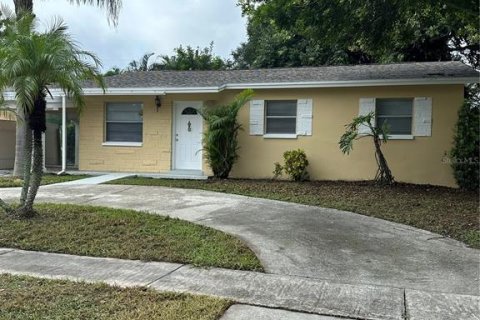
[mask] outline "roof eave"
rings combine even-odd
[[[453,84],[460,84],[479,83],[479,77],[459,77],[455,78],[429,78],[407,79],[364,80],[334,81],[291,82],[253,83],[235,83],[209,87],[155,87],[133,88],[108,88],[104,90],[100,88],[83,88],[84,96],[94,96],[105,95],[109,96],[128,95],[161,95],[183,93],[216,93],[229,89],[233,90],[250,89],[281,89],[304,88],[322,88],[345,87],[391,86],[422,85]],[[51,89],[52,96],[63,96],[64,92],[59,89]],[[6,100],[10,100],[14,96],[13,92],[4,92],[4,96]]]
[[[339,81],[326,81],[304,82],[267,83],[256,83],[234,84],[228,84],[222,87],[225,89],[245,89],[249,88],[254,89],[271,89],[275,88],[279,89],[284,88],[314,88],[337,87],[348,87],[371,86],[381,86],[404,85],[424,85],[447,84],[460,84],[479,83],[479,77],[459,77],[457,78],[430,78],[408,79],[396,79],[374,80],[361,80]]]
[[[238,83],[226,84],[221,86],[203,87],[175,87],[153,88],[114,88],[106,90],[105,95],[155,95],[185,93],[216,93],[230,89],[280,89],[303,88],[318,88],[341,87],[356,87],[379,86],[406,85],[424,85],[447,84],[459,84],[478,83],[480,79],[473,77],[460,77],[458,78],[437,78],[401,79],[369,80],[333,81],[297,82],[248,83]],[[85,95],[103,95],[101,89],[84,89]]]

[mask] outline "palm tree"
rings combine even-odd
[[[59,19],[50,29],[43,33],[35,31],[36,18],[30,14],[24,14],[17,18],[2,7],[2,15],[7,17],[3,35],[0,39],[0,92],[9,87],[15,91],[17,104],[24,115],[24,130],[26,150],[24,179],[19,208],[15,209],[6,207],[4,201],[0,202],[0,206],[17,216],[28,217],[34,214],[33,205],[43,174],[43,155],[42,134],[46,129],[46,97],[50,94],[49,85],[60,89],[71,98],[77,108],[81,109],[84,104],[82,85],[83,80],[95,80],[103,89],[104,83],[99,68],[101,64],[96,56],[79,48],[67,32],[67,26]]]
[[[17,120],[16,135],[16,145],[14,169],[13,176],[23,176],[25,165],[23,161],[28,155],[24,154],[24,150],[28,148],[28,143],[26,138],[22,111],[22,107],[20,105],[16,110],[18,121]],[[110,21],[116,26],[118,22],[118,17],[122,4],[122,0],[66,0],[73,4],[83,4],[94,5],[106,9]],[[15,11],[18,17],[19,16],[24,13],[33,13],[33,0],[14,0]]]
[[[238,94],[231,103],[213,108],[205,108],[199,111],[206,123],[207,129],[204,134],[203,142],[206,160],[213,172],[215,178],[227,179],[233,166],[239,157],[238,154],[238,134],[242,127],[238,120],[237,116],[239,111],[244,105],[250,101],[254,94],[253,90],[247,89]]]
[[[138,60],[134,60],[130,62],[127,68],[127,71],[151,71],[149,60],[155,54],[153,53],[146,53]]]

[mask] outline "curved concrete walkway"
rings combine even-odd
[[[460,294],[479,295],[479,277],[480,251],[468,248],[456,241],[432,233],[407,226],[343,211],[205,191],[156,187],[110,185],[98,185],[56,186],[42,186],[38,196],[38,201],[97,205],[142,210],[176,217],[209,226],[235,235],[243,239],[257,254],[269,273],[316,278],[351,284],[366,284]],[[0,197],[9,200],[17,199],[20,189],[0,189]]]

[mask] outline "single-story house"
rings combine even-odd
[[[129,72],[107,78],[107,92],[93,85],[85,85],[86,107],[79,118],[78,161],[79,170],[137,172],[151,173],[186,172],[208,175],[212,172],[206,163],[202,150],[202,137],[205,127],[198,110],[228,103],[242,90],[250,88],[255,92],[254,99],[240,110],[239,120],[244,129],[239,135],[240,157],[230,175],[237,178],[271,178],[275,162],[282,162],[283,151],[301,148],[305,151],[310,162],[308,171],[312,180],[355,180],[372,179],[377,171],[373,145],[369,137],[357,141],[350,155],[343,155],[337,144],[347,125],[357,115],[375,111],[377,125],[387,121],[390,125],[390,141],[383,146],[386,158],[397,181],[448,186],[456,186],[449,163],[443,157],[451,148],[458,110],[464,100],[464,84],[478,82],[478,72],[460,62],[426,62],[374,65],[336,66],[249,70]],[[63,109],[71,107],[67,99],[63,103]],[[62,92],[52,89],[53,93],[61,96]]]

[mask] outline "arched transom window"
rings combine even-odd
[[[191,107],[188,107],[184,109],[181,114],[184,115],[197,115],[198,113],[196,109]]]

